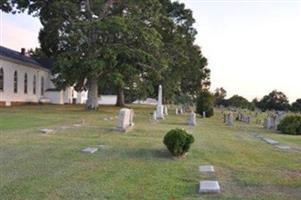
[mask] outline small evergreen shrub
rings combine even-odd
[[[185,153],[189,151],[191,145],[194,141],[194,137],[186,132],[185,130],[179,129],[171,129],[165,136],[163,142],[166,146],[167,148],[173,156],[180,157],[184,155]]]
[[[206,112],[206,117],[208,117],[208,118],[214,115],[214,108],[213,110],[214,104],[214,96],[210,93],[208,91],[204,91],[202,92],[201,92],[197,99],[196,104],[196,112],[201,115],[203,115],[203,112]]]
[[[281,121],[278,126],[278,130],[285,134],[296,135],[301,135],[301,116],[297,115],[290,115],[292,116],[287,116],[282,120]]]

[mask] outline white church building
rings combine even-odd
[[[87,91],[80,92],[76,92],[73,87],[69,87],[64,90],[57,90],[52,81],[50,80],[53,78],[51,71],[52,64],[50,60],[41,59],[41,60],[34,59],[25,54],[25,49],[23,49],[19,52],[0,46],[0,106],[8,106],[29,103],[43,103],[64,104],[77,103],[82,104],[86,102],[87,98]]]

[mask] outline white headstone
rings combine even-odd
[[[228,113],[227,116],[227,123],[226,121],[227,125],[232,126],[233,126],[234,122],[234,119],[232,111],[231,113]]]
[[[167,117],[168,113],[168,109],[166,105],[164,107],[164,115],[166,115]]]
[[[131,119],[131,114],[133,118],[133,115],[131,110],[126,108],[122,108],[119,112],[118,120],[117,125],[117,130],[120,131],[124,132],[128,130],[128,128],[129,128],[134,124],[130,124],[133,122],[133,119]]]
[[[134,126],[134,110],[132,109],[130,109],[130,126]]]
[[[203,112],[202,115],[203,113],[203,118],[206,118],[206,112],[204,110]]]
[[[188,124],[191,126],[195,126],[196,124],[196,115],[192,110],[191,113],[189,115],[188,120]]]
[[[156,109],[153,113],[153,120],[157,120],[157,114]]]
[[[175,111],[176,115],[180,114],[179,113],[179,111],[177,107]]]
[[[157,111],[156,115],[157,119],[164,119],[164,106],[162,104],[162,87],[163,86],[159,85],[158,98],[158,102],[156,111]]]

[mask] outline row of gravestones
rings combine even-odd
[[[277,128],[280,122],[285,116],[285,112],[270,112],[265,120],[263,124],[264,128],[268,129],[277,130]],[[224,116],[224,123],[227,125],[232,126],[234,123],[234,113],[230,111],[228,112],[223,112]],[[236,119],[239,121],[241,121],[245,122],[249,124],[251,123],[251,117],[241,113],[242,112],[239,112]],[[261,120],[256,120],[256,124],[261,124]]]
[[[117,124],[117,130],[121,132],[125,132],[134,126],[134,109],[122,108],[119,112]],[[195,114],[192,110],[188,116],[188,125],[193,126],[197,125],[196,124],[196,112]],[[164,113],[166,115],[168,115],[167,106]],[[157,119],[157,117],[153,117],[156,119]],[[155,111],[154,114],[155,116]]]
[[[264,121],[264,128],[269,129],[277,130],[277,128],[280,122],[285,116],[285,112],[277,112],[273,113],[268,113],[268,115],[266,119]]]
[[[240,112],[238,112],[236,120],[237,119],[239,121],[244,122],[250,124],[251,122],[251,117],[247,115]]]
[[[233,126],[234,124],[234,116],[233,112],[228,112],[224,113],[224,123],[229,126]]]

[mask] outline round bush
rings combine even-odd
[[[171,129],[165,136],[163,142],[172,155],[178,157],[182,156],[187,152],[188,152],[191,145],[194,141],[194,137],[186,132],[185,130],[179,129]]]
[[[196,103],[196,112],[201,115],[203,115],[203,112],[206,112],[206,117],[210,117],[214,115],[214,109],[213,111],[214,103],[214,96],[210,93],[207,91],[203,91],[198,97]]]
[[[292,116],[287,116],[282,120],[281,121],[278,126],[278,130],[285,134],[296,135],[301,135],[301,116],[297,115],[290,115]]]

